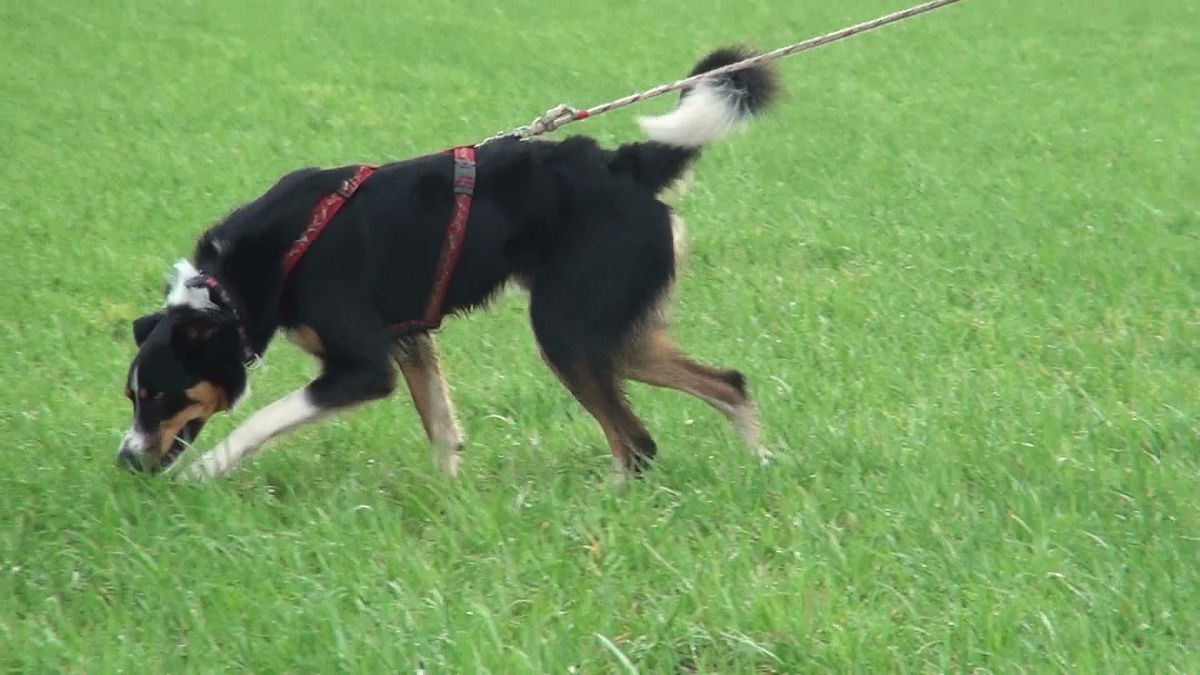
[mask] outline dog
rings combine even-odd
[[[706,145],[742,127],[775,100],[779,87],[774,69],[766,64],[703,79],[684,91],[672,112],[639,120],[648,139],[606,150],[584,135],[554,141],[505,138],[480,145],[474,159],[439,153],[372,167],[310,168],[288,173],[258,198],[239,207],[200,237],[191,259],[176,263],[161,309],[132,321],[137,349],[124,382],[134,416],[118,450],[118,464],[139,472],[159,473],[173,464],[214,414],[234,408],[248,390],[248,370],[280,331],[321,363],[321,374],[302,388],[260,409],[180,475],[194,480],[220,477],[278,435],[393,392],[402,374],[428,437],[437,468],[454,476],[459,468],[464,439],[438,359],[434,332],[441,318],[484,306],[510,281],[528,290],[530,321],[543,358],[574,397],[600,424],[620,476],[638,474],[656,457],[657,445],[623,394],[623,382],[633,380],[692,394],[723,413],[753,452],[766,461],[757,411],[741,371],[694,362],[669,338],[664,310],[683,250],[684,224],[659,197],[686,176]],[[702,74],[753,55],[741,47],[708,53],[690,74]],[[469,223],[469,231],[457,242],[447,230]]]

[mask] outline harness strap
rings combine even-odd
[[[428,298],[421,318],[393,323],[389,329],[403,332],[433,330],[440,327],[443,317],[442,311],[448,290],[460,257],[469,218],[476,177],[476,145],[456,147],[449,151],[454,159],[453,187],[455,203],[453,215],[449,222]],[[285,285],[294,268],[326,227],[358,189],[376,170],[376,166],[362,165],[355,175],[345,181],[336,191],[325,196],[313,209],[310,222],[285,255],[282,262]]]
[[[377,167],[363,164],[354,176],[344,181],[336,191],[327,195],[314,207],[310,222],[283,258],[284,282],[286,282],[292,271],[313,243],[320,235],[324,229],[361,185],[374,173]]]
[[[453,184],[455,203],[454,211],[448,226],[429,295],[421,319],[397,322],[389,328],[398,331],[434,330],[440,327],[443,317],[442,311],[450,282],[453,277],[460,257],[468,223],[476,178],[476,146],[460,146],[450,150],[454,159],[454,175]]]

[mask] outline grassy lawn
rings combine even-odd
[[[436,474],[407,394],[286,438],[225,481],[197,486],[125,475],[112,462],[130,413],[120,389],[133,348],[128,322],[158,304],[165,274],[202,230],[292,168],[400,158],[474,140],[524,122],[556,103],[593,104],[682,75],[705,49],[735,41],[774,47],[903,7],[903,0],[649,2],[240,2],[11,0],[0,7],[0,670],[29,672],[360,671],[498,672],[1113,671],[1200,671],[1200,112],[1200,7],[1188,0],[973,1],[783,62],[789,98],[748,132],[711,149],[683,206],[693,251],[679,283],[675,334],[699,358],[746,371],[779,462],[758,467],[718,415],[689,397],[638,387],[630,395],[662,449],[656,470],[624,491],[608,486],[608,449],[597,427],[540,362],[518,293],[442,330],[443,355],[469,441],[463,479],[456,485]],[[200,445],[214,444],[251,410],[303,384],[315,365],[280,340],[242,410],[209,425]],[[660,100],[570,127],[612,143],[639,137],[633,118],[672,105]]]

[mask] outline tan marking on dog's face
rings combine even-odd
[[[288,331],[288,340],[304,351],[314,356],[319,356],[323,355],[324,351],[323,345],[317,332],[309,326],[305,325],[301,325]]]
[[[195,343],[209,338],[216,332],[216,328],[212,326],[199,326],[188,324],[181,327],[181,329],[188,339]]]
[[[203,381],[186,390],[185,394],[193,402],[159,425],[158,442],[160,454],[167,452],[186,424],[197,419],[206,420],[217,412],[228,409],[228,397],[224,389],[207,381]]]

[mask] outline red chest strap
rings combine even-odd
[[[285,255],[282,262],[284,274],[285,285],[292,271],[310,247],[349,199],[358,189],[376,170],[376,166],[362,165],[353,177],[348,179],[334,192],[327,195],[314,207],[309,223]]]
[[[476,148],[472,146],[462,146],[451,149],[454,160],[454,178],[453,183],[455,204],[453,214],[449,222],[428,298],[421,319],[398,322],[392,325],[391,329],[401,331],[434,330],[439,327],[443,318],[442,311],[449,285],[454,275],[460,256],[467,229],[476,176]]]
[[[442,310],[449,285],[457,266],[466,232],[476,177],[476,150],[474,146],[462,146],[451,149],[454,160],[454,174],[453,185],[455,202],[454,211],[448,226],[427,301],[421,318],[399,322],[390,326],[391,330],[403,331],[432,330],[439,327],[443,318]],[[374,166],[362,165],[353,177],[343,182],[339,189],[322,198],[314,208],[309,223],[285,255],[282,262],[285,285],[299,261],[349,199],[376,170]]]

